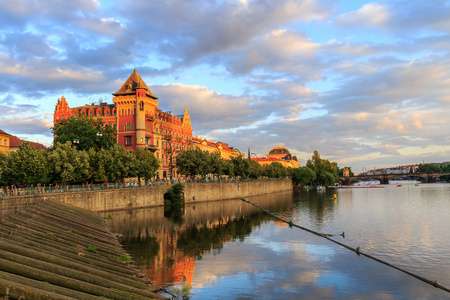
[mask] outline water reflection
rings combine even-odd
[[[239,200],[188,204],[180,221],[164,217],[163,208],[144,209],[112,213],[113,230],[123,234],[125,248],[130,252],[140,268],[158,285],[169,285],[184,282],[194,287],[194,299],[279,299],[308,297],[337,299],[346,298],[370,299],[391,298],[445,298],[447,294],[400,272],[350,252],[321,238],[295,228],[289,228],[286,223],[274,220],[254,207]],[[314,191],[274,194],[248,199],[287,220],[292,219],[296,223],[320,232],[339,233],[346,231],[346,240],[339,236],[334,237],[353,247],[360,246],[367,252],[430,278],[445,284],[450,274],[448,247],[450,238],[448,226],[436,226],[449,224],[443,210],[450,208],[450,188],[433,188],[425,185],[418,187],[405,185],[401,188],[387,187],[383,189],[329,190],[318,193]]]
[[[246,204],[240,200],[229,200],[221,202],[209,202],[186,205],[184,215],[181,219],[178,215],[174,218],[166,214],[163,207],[116,212],[112,212],[113,217],[111,224],[114,231],[123,235],[123,243],[141,268],[156,284],[167,285],[179,282],[191,283],[196,260],[200,260],[205,253],[219,254],[225,243],[234,242],[243,242],[248,235],[262,223],[271,218],[254,207]],[[263,206],[267,207],[285,218],[292,205],[292,192],[277,194],[273,194],[255,198],[249,198]],[[286,223],[280,222],[280,226],[287,226]]]

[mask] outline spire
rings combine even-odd
[[[155,96],[154,96],[150,90],[136,70],[135,68],[132,73],[117,92],[113,93],[112,95],[116,96],[127,95],[132,95],[136,93],[136,89],[143,89],[146,91],[146,95],[151,98],[155,99],[159,99]]]

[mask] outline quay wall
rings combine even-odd
[[[99,212],[148,207],[164,206],[164,195],[171,186],[169,185],[162,185],[160,186],[150,186],[130,188],[112,189],[108,189],[89,191],[58,193],[41,194],[28,196],[6,197],[0,199],[0,218],[7,214],[17,212],[22,210],[27,206],[47,199],[88,210]],[[259,180],[257,181],[231,182],[205,183],[190,183],[185,185],[185,200],[187,204],[196,202],[213,201],[232,199],[292,190],[293,185],[291,180]]]

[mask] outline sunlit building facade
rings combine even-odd
[[[117,142],[122,145],[128,150],[133,151],[139,148],[144,148],[154,153],[160,164],[160,168],[157,175],[161,178],[178,177],[177,171],[175,167],[176,155],[181,152],[192,149],[192,130],[190,118],[186,108],[183,114],[175,115],[170,112],[163,112],[158,106],[158,99],[150,90],[135,69],[117,92],[113,93],[113,104],[104,103],[94,104],[87,104],[83,106],[70,108],[64,96],[58,99],[54,114],[54,124],[64,119],[79,115],[102,119],[105,124],[109,124],[117,130]]]
[[[7,154],[8,154],[10,150],[9,151],[10,143],[10,139],[11,135],[0,129],[0,152]]]
[[[288,149],[287,149],[283,146],[278,146],[270,150],[266,156],[267,157],[259,158],[251,158],[252,160],[257,162],[262,166],[268,165],[273,163],[275,162],[279,163],[285,167],[286,168],[297,168],[299,167],[299,163],[296,156],[292,156],[292,155]]]
[[[239,150],[229,146],[228,143],[220,142],[213,142],[202,137],[198,136],[192,138],[193,143],[193,147],[199,148],[200,150],[205,151],[209,151],[207,152],[212,153],[219,152],[222,159],[231,159],[237,157],[241,157],[244,155]]]

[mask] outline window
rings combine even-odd
[[[105,116],[109,116],[109,112],[107,110],[105,113]]]
[[[145,144],[148,145],[149,143],[148,144],[149,139],[147,136],[145,139]]]
[[[125,146],[132,146],[132,136],[125,136]]]
[[[5,138],[4,142],[4,146],[7,146],[7,140]]]
[[[133,130],[133,124],[131,122],[127,122],[125,125],[125,131],[129,131]]]

